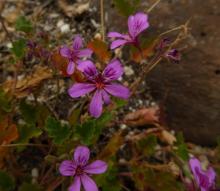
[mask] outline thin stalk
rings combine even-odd
[[[101,19],[100,17],[101,23],[101,30],[102,40],[105,41],[105,30],[104,15],[104,1],[102,0],[100,0],[100,11]]]

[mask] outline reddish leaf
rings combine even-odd
[[[15,141],[18,137],[18,133],[17,126],[15,124],[11,123],[10,119],[7,117],[6,117],[0,122],[0,154],[1,152],[0,159],[0,169],[4,164],[4,160],[7,156],[8,152],[8,147],[2,147],[1,145],[8,144],[9,144],[13,141]]]
[[[108,44],[104,42],[100,39],[95,39],[91,41],[90,41],[87,46],[94,52],[100,61],[104,62],[108,62],[110,60],[111,56],[111,52],[108,51]]]
[[[54,67],[60,71],[61,71],[64,76],[68,76],[67,72],[66,74],[66,70],[68,63],[68,59],[65,58],[61,56],[58,50],[57,50],[53,52],[51,56],[51,60],[53,65],[54,65]]]
[[[143,45],[142,46],[142,52],[140,52],[140,51],[136,49],[132,51],[131,58],[132,60],[136,62],[140,62],[143,58],[145,59],[153,55],[155,50],[155,48],[158,42],[158,39],[155,40],[149,44],[150,43],[147,43]]]
[[[85,81],[85,77],[83,75],[79,70],[75,70],[75,71],[71,76],[72,79],[77,82],[84,82]]]

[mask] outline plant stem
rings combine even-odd
[[[159,4],[161,0],[157,0],[150,8],[148,8],[146,12],[149,13]]]
[[[104,18],[104,4],[103,0],[100,0],[100,8],[101,22],[101,30],[102,40],[105,41],[105,33]]]

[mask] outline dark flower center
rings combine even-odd
[[[77,166],[75,173],[77,175],[82,175],[84,172],[82,167],[81,166]]]
[[[99,74],[95,79],[95,84],[97,89],[103,89],[105,85],[104,82],[104,80],[101,74]]]

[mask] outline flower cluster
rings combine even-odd
[[[71,47],[64,46],[60,49],[60,53],[63,57],[67,58],[69,62],[66,70],[68,75],[72,75],[76,68],[84,74],[86,81],[81,83],[76,83],[72,85],[68,91],[69,95],[73,98],[77,98],[85,95],[89,93],[93,94],[90,104],[89,109],[90,114],[94,117],[98,118],[102,113],[103,108],[103,104],[109,105],[110,101],[110,96],[118,97],[124,99],[128,99],[130,94],[128,88],[124,87],[124,86],[114,82],[122,76],[124,71],[121,63],[119,59],[114,59],[110,61],[102,72],[98,71],[94,63],[90,60],[82,60],[82,58],[90,58],[92,54],[92,50],[87,48],[83,48],[83,44],[82,39],[78,34],[74,39]],[[148,18],[147,14],[141,13],[136,13],[135,15],[131,15],[128,19],[128,34],[121,34],[117,32],[112,32],[108,33],[108,38],[118,38],[113,40],[110,46],[111,49],[114,49],[126,44],[131,44],[139,48],[138,36],[142,32],[149,27]]]

